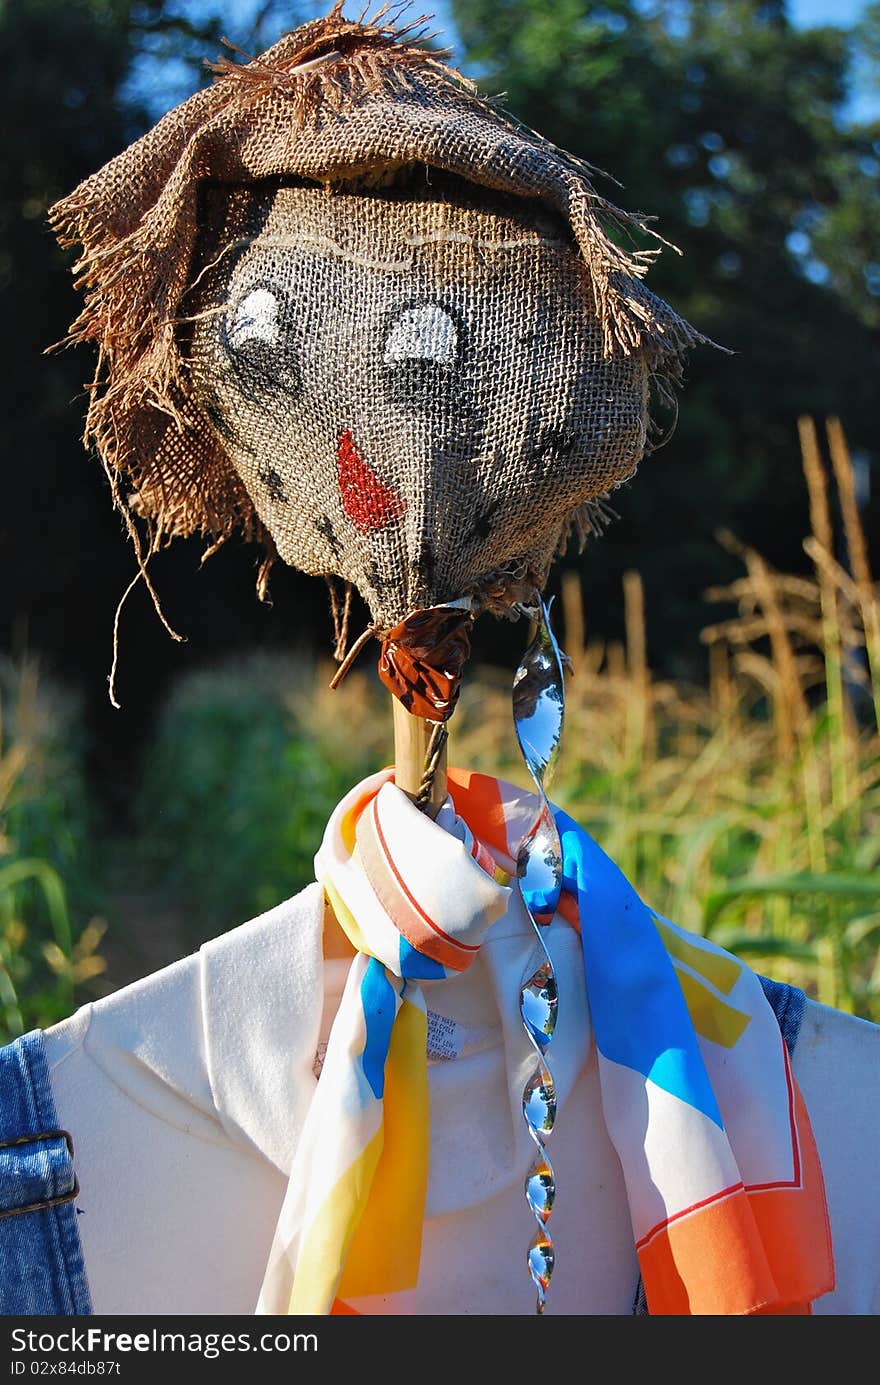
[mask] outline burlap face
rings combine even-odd
[[[194,319],[188,352],[194,391],[284,561],[313,574],[337,574],[357,585],[380,627],[391,626],[411,610],[521,580],[540,587],[571,512],[629,477],[644,452],[649,371],[642,354],[605,356],[587,270],[563,221],[527,203],[500,213],[478,196],[347,193],[276,184],[205,190],[194,290],[185,301],[185,315]]]
[[[84,438],[99,452],[147,579],[148,556],[173,536],[203,535],[211,553],[235,533],[260,545],[259,592],[278,553],[298,568],[346,577],[361,589],[380,625],[392,625],[413,606],[474,592],[477,608],[503,613],[543,585],[554,550],[571,526],[583,537],[587,503],[632,473],[650,432],[646,387],[670,399],[691,347],[706,339],[643,283],[657,248],[635,248],[649,227],[597,195],[589,166],[507,115],[424,45],[419,23],[398,25],[384,6],[372,19],[346,20],[339,2],[325,15],[285,36],[259,58],[214,64],[217,77],[52,208],[51,221],[62,243],[82,248],[76,271],[85,302],[67,340],[98,346]]]

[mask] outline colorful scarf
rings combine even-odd
[[[554,809],[562,843],[564,890],[559,912],[581,935],[605,1122],[622,1167],[640,1268],[651,1315],[798,1314],[835,1284],[822,1172],[810,1124],[774,1014],[756,974],[724,949],[653,914],[595,842],[566,814]],[[535,813],[535,798],[492,777],[449,770],[450,799],[434,823],[395,787],[390,769],[363,781],[334,810],[316,859],[316,873],[356,953],[327,1047],[323,1069],[296,1154],[256,1312],[312,1314],[371,1312],[370,1299],[394,1295],[392,1312],[414,1311],[427,1183],[429,1122],[426,1005],[419,982],[451,977],[470,966],[487,931],[506,910],[517,849]]]

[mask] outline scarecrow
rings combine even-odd
[[[724,1124],[728,1108],[764,1060],[786,1069],[778,1026],[758,978],[712,945],[657,921],[591,840],[545,797],[562,730],[563,663],[542,596],[554,557],[602,528],[606,501],[657,441],[651,404],[672,399],[689,350],[706,339],[645,286],[651,226],[600,197],[589,166],[485,100],[412,25],[387,12],[348,21],[340,4],[255,58],[239,53],[212,65],[216,79],[54,207],[51,220],[63,243],[81,248],[76,278],[86,301],[68,339],[98,347],[84,437],[100,455],[150,589],[149,558],[174,536],[202,535],[208,556],[237,533],[260,549],[259,594],[277,560],[329,581],[341,676],[368,639],[379,640],[379,676],[395,696],[396,766],[348,795],[330,822],[315,868],[353,954],[352,969],[272,1247],[258,1312],[394,1311],[417,1288],[426,1178],[425,984],[464,972],[510,899],[521,899],[535,927],[535,950],[517,999],[534,1060],[523,1087],[522,1111],[535,1147],[524,1189],[538,1228],[526,1255],[542,1312],[555,1260],[549,1228],[556,1183],[545,1145],[557,1113],[551,1058],[559,995],[547,925],[580,928],[609,1129],[623,1166],[651,1312],[801,1311],[832,1282],[828,1246],[808,1236],[823,1208],[817,1169],[768,1215],[776,1145],[755,1133],[790,1129],[790,1110],[758,1084],[754,1132]],[[514,724],[536,794],[445,767],[444,738],[469,653],[472,623],[482,614],[533,617],[537,634],[515,677]],[[752,1041],[713,1057],[701,1048],[708,1002],[693,973],[733,987]],[[347,649],[352,587],[366,600],[372,622]],[[807,1115],[799,1106],[799,1139],[811,1149]]]

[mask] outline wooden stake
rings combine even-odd
[[[395,762],[395,783],[414,801],[418,799],[423,780],[430,743],[435,724],[424,719],[412,716],[397,699],[392,699]],[[440,751],[425,811],[431,818],[435,818],[447,795],[447,759],[445,743]]]

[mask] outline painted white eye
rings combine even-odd
[[[391,366],[413,361],[427,361],[445,366],[453,366],[457,360],[458,332],[452,317],[436,304],[429,303],[405,309],[396,317],[387,335],[384,352],[384,365]]]
[[[280,339],[279,302],[275,295],[267,289],[259,288],[247,293],[240,301],[236,309],[232,323],[228,330],[229,344],[232,350],[239,351],[249,342],[257,341],[276,346]]]

